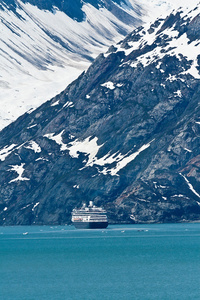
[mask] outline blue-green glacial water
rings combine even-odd
[[[103,230],[78,230],[71,226],[58,226],[0,227],[0,300],[79,300],[118,300],[122,299],[155,300],[190,300],[200,299],[200,223],[186,224],[128,225],[110,226]]]

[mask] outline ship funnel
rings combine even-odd
[[[89,206],[92,207],[93,207],[93,201],[89,201]]]

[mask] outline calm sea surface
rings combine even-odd
[[[47,300],[66,300],[97,300],[127,299],[177,300],[200,299],[200,223],[192,224],[136,225],[111,226],[103,230],[78,230],[71,226],[64,226],[52,227],[48,226],[12,227],[0,227],[0,300]]]

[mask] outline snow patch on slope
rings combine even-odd
[[[113,176],[118,176],[118,172],[137,157],[138,155],[149,147],[153,141],[149,142],[150,143],[145,144],[132,154],[128,153],[124,155],[120,153],[115,153],[111,155],[111,150],[104,156],[100,158],[97,157],[99,150],[105,144],[98,145],[98,138],[96,137],[93,138],[89,137],[82,141],[80,141],[77,139],[67,144],[63,143],[62,136],[64,130],[56,135],[52,133],[44,135],[44,137],[54,140],[57,144],[61,146],[59,150],[64,151],[69,150],[69,155],[73,158],[78,158],[80,153],[87,155],[87,160],[84,161],[85,165],[81,170],[87,167],[98,166],[102,167],[103,166],[110,165],[116,162],[116,166],[112,168],[105,167],[101,170],[98,168],[99,173],[101,173],[105,175],[109,174]]]
[[[15,165],[11,166],[12,168],[7,171],[13,171],[17,172],[18,176],[18,177],[14,179],[9,182],[10,183],[18,181],[26,181],[31,179],[24,177],[22,177],[22,175],[23,173],[25,169],[24,170],[24,165],[26,164],[22,163],[21,165]]]
[[[100,85],[102,86],[112,90],[116,88],[115,87],[113,83],[114,82],[108,81],[110,82],[106,82]]]
[[[36,153],[40,153],[41,151],[41,149],[39,145],[34,141],[30,141],[28,146],[24,147],[27,149],[30,149],[34,151]]]

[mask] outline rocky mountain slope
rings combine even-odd
[[[109,48],[107,53],[99,55],[92,65],[61,93],[34,111],[25,114],[16,121],[0,132],[0,185],[0,224],[69,224],[71,209],[85,201],[94,200],[95,204],[104,206],[108,212],[109,222],[174,222],[200,220],[200,190],[199,186],[200,148],[200,54],[200,14],[200,5],[190,10],[181,10],[175,11],[165,19],[158,19],[152,24],[137,28],[121,42]]]
[[[145,0],[87,0],[83,1],[79,0],[59,0],[53,1],[47,0],[43,1],[39,0],[4,0],[0,2],[0,71],[0,129],[6,126],[28,110],[37,107],[60,92],[81,73],[88,68],[91,63],[98,54],[105,51],[112,44],[122,39],[137,26],[153,16],[157,16],[161,13],[167,13],[172,6],[176,5],[180,5],[180,0],[177,0],[175,4],[170,0],[166,1],[154,0],[149,1]]]

